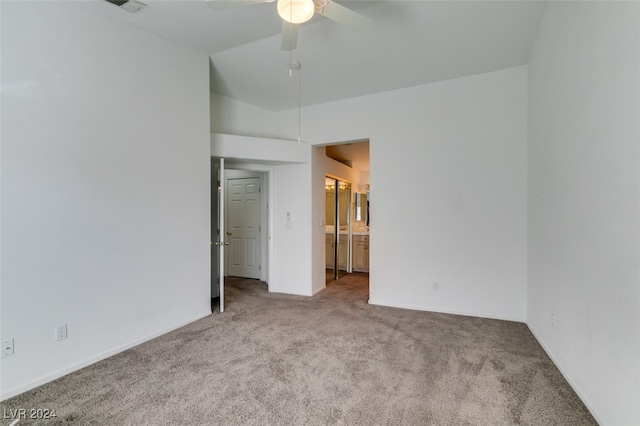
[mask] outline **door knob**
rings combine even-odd
[[[225,233],[229,236],[233,235],[231,234],[233,233],[228,231]]]

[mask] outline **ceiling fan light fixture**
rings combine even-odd
[[[300,24],[306,22],[312,18],[314,13],[314,5],[313,0],[278,0],[277,8],[278,13],[283,20],[295,24]]]

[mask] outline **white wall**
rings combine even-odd
[[[640,4],[636,2],[554,2],[549,4],[530,60],[529,71],[529,168],[528,325],[602,425],[638,425],[640,421],[640,243],[640,155]],[[555,328],[550,320],[555,313]]]
[[[311,269],[312,291],[314,294],[324,289],[326,285],[325,263],[326,249],[324,245],[317,244],[318,239],[325,237],[326,229],[325,225],[326,221],[325,217],[326,213],[325,206],[326,198],[320,198],[315,192],[311,198],[313,190],[309,189],[309,194],[311,202],[311,222],[312,226],[311,241],[311,249],[312,256]],[[311,147],[311,166],[312,171],[311,180],[311,188],[319,187],[324,188],[325,182],[325,160],[326,156],[324,147]]]
[[[63,2],[2,2],[2,229],[1,336],[15,338],[15,355],[1,359],[3,399],[210,313],[209,112],[208,56],[85,11]],[[68,323],[68,340],[54,342],[54,327]]]
[[[211,117],[211,132],[215,133],[270,138],[279,138],[279,133],[274,130],[276,113],[212,92],[210,93]]]
[[[311,165],[307,164],[299,164],[276,166],[274,171],[275,183],[273,189],[275,193],[274,218],[274,281],[269,290],[275,292],[304,295],[308,296],[312,295],[312,279],[311,275],[312,255],[311,235],[312,231],[311,220],[312,221],[310,192],[311,182]],[[287,213],[290,213],[290,222],[287,221]]]
[[[524,321],[526,317],[526,162],[527,67],[519,67],[501,71],[332,103],[304,109],[302,128],[305,139],[317,144],[341,141],[370,139],[371,220],[370,243],[370,301],[376,304]],[[324,187],[314,187],[314,210],[323,205]],[[318,253],[325,240],[314,234],[314,252]],[[432,291],[433,281],[439,282],[440,291]],[[324,278],[314,276],[314,283]]]
[[[353,168],[346,165],[326,156],[325,148],[321,147],[319,152],[322,163],[323,174],[324,176],[329,175],[336,178],[346,181],[350,183],[354,183],[356,177],[355,175],[355,171]],[[323,189],[325,185],[323,180]]]

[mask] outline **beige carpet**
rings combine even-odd
[[[597,424],[524,325],[512,322],[412,311],[367,305],[367,276],[355,274],[343,278],[313,298],[268,294],[264,283],[235,279],[227,284],[226,312],[211,316],[2,403],[2,409],[56,408],[57,420],[40,424],[112,425],[478,425],[576,425]],[[21,421],[20,426],[33,423]]]

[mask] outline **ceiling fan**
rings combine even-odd
[[[265,3],[272,3],[277,1],[277,12],[283,21],[282,40],[281,46],[282,50],[290,51],[296,48],[300,24],[308,21],[317,13],[335,22],[360,32],[366,32],[371,26],[371,20],[357,13],[350,9],[339,4],[332,0],[206,0],[208,6],[212,9],[217,10],[251,5]]]

